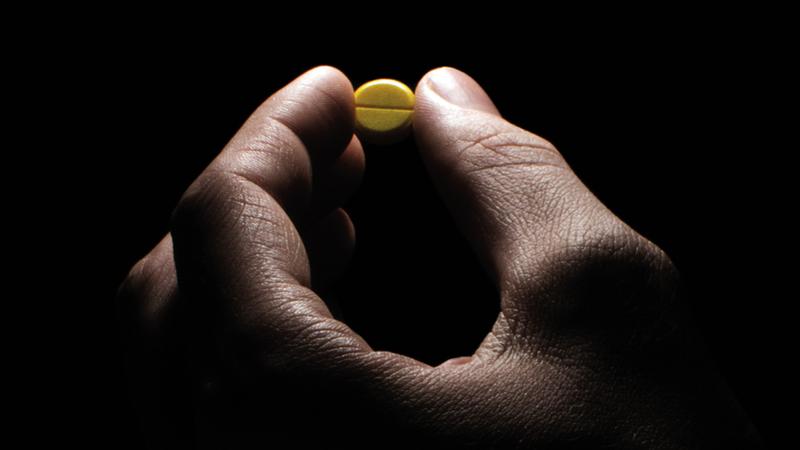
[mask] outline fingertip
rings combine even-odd
[[[357,189],[361,182],[365,171],[366,159],[362,144],[356,135],[353,135],[352,139],[342,154],[331,167],[332,175],[338,179],[342,187],[339,189],[345,194],[339,199],[343,202],[347,200]]]
[[[355,227],[348,213],[343,208],[338,208],[332,212],[328,220],[333,223],[337,223],[344,241],[346,246],[344,247],[352,251],[356,238],[356,234]]]
[[[366,162],[365,155],[362,144],[356,135],[353,135],[351,140],[346,149],[332,167],[338,174],[342,174],[343,178],[360,180],[364,173]]]
[[[342,208],[337,208],[311,227],[304,237],[312,272],[312,285],[316,288],[323,288],[338,278],[346,268],[353,254],[355,246],[356,235],[355,228],[348,214]]]
[[[342,96],[336,100],[340,101],[346,105],[354,105],[353,86],[348,77],[339,69],[333,66],[327,65],[319,65],[307,71],[298,78],[303,79],[312,80],[316,83],[323,83],[332,87],[331,93]]]
[[[329,213],[312,226],[309,238],[316,249],[322,248],[327,251],[336,255],[337,265],[342,265],[344,259],[347,259],[352,251],[356,239],[355,228],[349,215],[343,208],[336,208]]]
[[[304,143],[313,163],[324,165],[329,164],[341,155],[352,138],[354,127],[355,110],[353,88],[351,82],[343,72],[333,66],[318,66],[302,74],[265,102],[262,108],[268,116],[289,127]]]
[[[452,165],[456,146],[452,145],[453,139],[463,139],[477,130],[488,128],[501,128],[506,126],[505,120],[501,117],[493,102],[477,82],[464,72],[450,67],[441,67],[427,72],[417,85],[414,125],[414,132],[420,151],[430,165],[446,167]]]
[[[423,113],[437,107],[453,106],[466,109],[485,112],[500,117],[500,113],[489,96],[477,81],[462,71],[451,67],[444,66],[431,70],[424,75],[417,86],[416,91],[418,110]]]

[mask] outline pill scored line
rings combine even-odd
[[[357,109],[368,110],[394,111],[399,112],[413,112],[413,108],[402,108],[392,107],[370,106],[356,106]]]

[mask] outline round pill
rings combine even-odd
[[[377,144],[389,144],[399,142],[408,134],[412,121],[415,98],[413,91],[406,85],[398,81],[390,79],[377,79],[364,84],[355,91],[356,121],[356,130],[360,138],[369,142]]]

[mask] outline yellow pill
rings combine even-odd
[[[378,79],[366,83],[358,88],[355,92],[356,118],[356,130],[360,138],[369,142],[377,144],[389,144],[398,142],[406,136],[411,127],[415,97],[411,89],[399,81],[388,79]]]

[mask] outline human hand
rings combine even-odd
[[[501,310],[493,329],[473,355],[432,367],[396,353],[377,351],[336,318],[314,289],[334,279],[346,262],[355,239],[351,222],[340,206],[356,188],[364,165],[363,150],[353,134],[353,88],[344,75],[329,67],[309,71],[266,101],[187,191],[175,211],[171,233],[131,271],[119,294],[144,415],[153,447],[171,446],[193,433],[199,446],[232,448],[292,439],[294,446],[341,448],[415,446],[494,448],[757,448],[754,431],[703,352],[678,293],[678,277],[667,255],[623,223],[589,192],[550,143],[505,121],[481,88],[463,73],[443,68],[427,74],[418,85],[413,134],[438,190],[500,292]],[[181,397],[181,385],[192,391]]]

